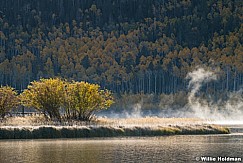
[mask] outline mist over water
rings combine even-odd
[[[243,123],[242,119],[243,117],[243,103],[242,90],[240,90],[236,92],[232,92],[228,93],[228,97],[227,100],[220,100],[216,102],[211,99],[207,100],[202,98],[203,97],[198,97],[195,95],[199,92],[202,85],[214,80],[217,80],[217,76],[214,72],[206,70],[202,68],[199,68],[194,71],[188,74],[186,78],[190,79],[188,88],[190,89],[190,92],[188,96],[188,104],[189,108],[193,111],[194,116],[200,118],[205,119],[209,119],[213,121],[217,121],[219,123]]]
[[[182,117],[199,118],[204,119],[210,122],[211,121],[214,123],[243,124],[242,117],[243,119],[243,91],[242,89],[235,92],[228,92],[226,98],[219,100],[215,101],[212,95],[206,93],[207,99],[205,99],[200,95],[202,86],[210,82],[214,82],[218,79],[217,74],[218,73],[211,70],[207,70],[203,68],[196,68],[195,70],[187,74],[186,79],[189,80],[188,88],[189,92],[187,98],[188,103],[183,107],[174,109],[170,106],[165,105],[161,108],[155,109],[144,109],[144,105],[147,103],[142,99],[137,103],[129,105],[128,107],[120,112],[115,112],[111,110],[105,113],[101,114],[97,116],[105,116],[111,118],[138,118],[150,116],[151,117],[155,116],[158,117]],[[168,99],[161,101],[162,103],[167,102],[174,99]]]
[[[112,111],[108,111],[108,113],[104,113],[98,114],[98,116],[112,118],[140,118],[145,117],[145,116],[142,111],[143,101],[142,99],[141,101],[130,106],[125,110],[120,111],[122,112]],[[151,114],[147,114],[146,116],[152,116]]]
[[[197,93],[199,92],[202,85],[213,80],[216,80],[217,78],[217,77],[214,73],[210,71],[206,71],[206,70],[202,68],[197,68],[199,69],[195,70],[194,71],[187,74],[186,79],[190,79],[188,87],[190,90],[188,97],[188,107],[192,109],[194,116],[201,118],[207,118],[212,115],[211,114],[212,112],[210,108],[210,104],[206,101],[196,96]]]

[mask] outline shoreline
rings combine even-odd
[[[108,125],[86,126],[27,126],[0,126],[0,139],[45,139],[66,138],[82,138],[105,137],[121,137],[146,136],[151,137],[155,136],[178,135],[195,135],[218,134],[229,134],[230,130],[226,127],[210,124],[197,124],[195,125],[186,125],[178,126],[180,125],[156,126],[143,126],[139,125],[127,126],[112,126]]]

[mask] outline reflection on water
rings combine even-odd
[[[202,136],[197,135],[193,136],[174,136],[150,137],[136,138],[92,139],[70,139],[48,140],[34,140],[12,141],[0,140],[0,163],[17,163],[15,162],[38,163],[40,162],[45,163],[51,162],[56,163],[65,163],[63,162],[72,163],[79,162],[96,163],[137,162],[145,163],[156,162],[195,162],[195,157],[206,156],[210,156],[215,157],[220,156],[243,157],[243,135],[214,135]]]

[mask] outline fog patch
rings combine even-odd
[[[231,92],[225,93],[225,97],[222,98],[216,101],[211,94],[207,94],[206,92],[201,90],[201,88],[210,82],[215,82],[218,78],[218,71],[201,68],[196,68],[195,70],[187,74],[186,79],[189,82],[188,87],[188,93],[182,91],[175,94],[163,94],[159,95],[147,94],[137,94],[139,95],[129,94],[125,95],[118,101],[121,102],[117,106],[122,108],[110,109],[106,110],[108,111],[103,111],[96,115],[100,117],[117,118],[132,118],[153,117],[172,118],[170,117],[181,118],[200,118],[209,121],[226,123],[226,121],[237,121],[242,122],[243,114],[243,91],[242,89],[236,92]],[[206,97],[202,96],[206,94]]]
[[[243,117],[243,101],[242,90],[240,90],[236,92],[231,92],[227,94],[227,100],[219,100],[216,102],[212,100],[212,98],[207,99],[207,100],[202,98],[202,97],[195,95],[199,92],[202,85],[208,82],[212,81],[217,80],[217,74],[212,71],[206,70],[202,68],[199,68],[194,71],[188,74],[186,78],[186,79],[190,79],[188,88],[190,89],[190,92],[188,96],[188,106],[192,111],[195,117],[201,118],[204,119],[209,119],[217,121],[238,121],[242,119]]]

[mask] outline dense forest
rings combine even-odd
[[[186,90],[188,82],[185,78],[186,74],[199,66],[209,67],[219,73],[219,81],[210,83],[206,86],[206,90],[211,92],[232,91],[240,89],[243,84],[243,0],[237,0],[0,0],[0,84],[13,86],[21,92],[30,82],[41,78],[60,77],[72,80],[83,81],[100,84],[103,88],[107,88],[118,94],[129,93],[168,94]]]

